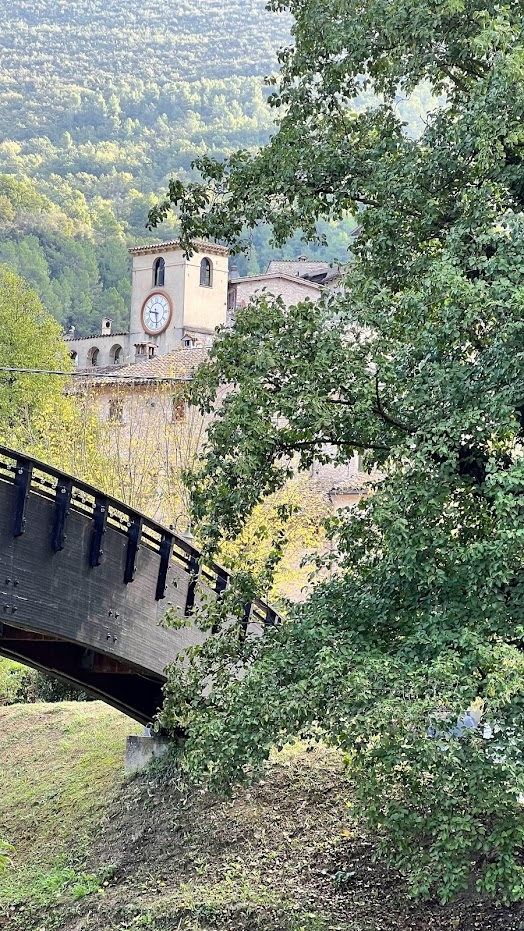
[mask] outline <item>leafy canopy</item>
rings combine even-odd
[[[60,326],[47,311],[27,282],[8,267],[0,265],[0,443],[37,457],[58,467],[100,484],[107,472],[107,457],[101,455],[101,429],[93,409],[84,409],[72,392],[65,390],[70,381],[67,374],[49,374],[70,372],[73,366]]]
[[[62,339],[61,328],[43,307],[34,291],[30,289],[26,282],[6,266],[0,266],[0,366],[6,370],[0,372],[0,439],[7,445],[27,444],[29,436],[43,413],[48,411],[49,405],[59,405],[65,382],[65,377],[10,371],[8,369],[23,369],[48,370],[52,372],[69,372],[72,366],[66,346]]]
[[[389,860],[406,873],[414,893],[448,899],[470,885],[504,900],[524,898],[522,793],[524,789],[524,511],[524,341],[524,4],[447,0],[367,0],[275,0],[273,9],[289,9],[294,17],[294,46],[284,51],[271,105],[281,114],[276,135],[256,156],[238,153],[221,164],[200,158],[201,181],[184,186],[173,180],[166,200],[150,216],[154,225],[175,207],[188,250],[194,237],[218,236],[240,247],[244,228],[270,222],[277,244],[299,227],[314,238],[318,221],[357,214],[360,228],[343,290],[287,310],[279,301],[263,297],[238,315],[235,329],[218,340],[194,390],[204,410],[211,410],[219,385],[233,385],[210,428],[206,461],[192,479],[195,512],[212,548],[239,529],[257,501],[286,483],[294,456],[304,468],[314,460],[346,462],[358,449],[385,474],[362,505],[332,524],[338,557],[330,575],[280,629],[261,639],[237,637],[241,624],[193,651],[189,665],[171,675],[163,721],[188,726],[187,764],[215,779],[232,782],[257,768],[272,746],[297,735],[321,735],[345,750],[358,801]],[[425,80],[442,100],[417,139],[409,136],[399,117],[395,101]],[[464,726],[466,709],[482,716],[479,728]],[[377,95],[362,109],[353,103],[361,93]]]

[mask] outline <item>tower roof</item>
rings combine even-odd
[[[159,252],[172,251],[178,251],[183,248],[179,240],[168,240],[168,241],[153,243],[129,248],[129,253],[133,255],[156,254]],[[225,256],[229,256],[229,248],[201,240],[193,240],[194,252],[214,254]]]

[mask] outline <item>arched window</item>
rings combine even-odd
[[[123,363],[123,349],[121,345],[115,344],[110,351],[110,357],[111,363],[116,365]]]
[[[76,366],[78,359],[78,355],[77,351],[73,350],[70,352],[70,356],[71,360],[75,363]]]
[[[165,262],[163,258],[157,258],[154,263],[153,268],[153,287],[163,287],[165,279]]]
[[[99,357],[99,349],[96,347],[92,347],[88,353],[88,363],[93,366],[97,366]]]
[[[206,258],[202,258],[200,265],[200,286],[208,287],[212,287],[212,265],[210,260]]]

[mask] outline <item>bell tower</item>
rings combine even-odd
[[[132,358],[136,345],[153,347],[152,355],[161,355],[188,345],[208,345],[211,341],[216,327],[226,323],[228,278],[228,250],[221,246],[201,241],[195,243],[196,252],[187,260],[178,240],[135,247],[129,250],[133,260],[129,346],[129,353]]]

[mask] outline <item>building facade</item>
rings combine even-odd
[[[214,244],[201,242],[195,243],[197,251],[188,259],[177,240],[129,249],[133,259],[132,272],[132,287],[129,332],[113,333],[110,320],[104,317],[100,333],[93,336],[76,338],[71,330],[65,337],[72,357],[78,368],[103,367],[141,362],[184,348],[211,345],[216,327],[226,323],[228,288],[228,249]]]
[[[292,261],[271,261],[266,273],[240,278],[233,267],[228,275],[228,249],[200,241],[192,257],[187,260],[177,240],[132,248],[132,287],[129,332],[112,333],[111,320],[104,317],[99,335],[77,338],[71,333],[65,336],[71,355],[87,378],[75,379],[74,390],[89,409],[96,409],[105,429],[107,459],[111,462],[110,493],[180,529],[187,525],[187,503],[180,477],[181,470],[189,467],[197,456],[210,421],[185,403],[183,386],[206,359],[217,327],[234,323],[235,313],[258,294],[271,294],[290,306],[304,300],[317,301],[324,290],[340,287],[341,270],[322,262],[313,262],[301,257]],[[336,509],[356,504],[365,492],[368,476],[361,472],[358,455],[345,467],[316,464],[309,477],[312,486]]]
[[[181,349],[207,347],[211,345],[217,327],[233,323],[237,309],[246,306],[257,293],[266,293],[282,298],[286,307],[307,299],[316,302],[324,289],[333,289],[339,285],[342,270],[325,262],[311,261],[302,256],[295,260],[271,261],[265,274],[240,278],[233,267],[228,275],[228,248],[196,240],[194,254],[188,259],[177,240],[131,248],[132,264],[132,283],[129,331],[113,333],[110,318],[103,318],[100,333],[85,337],[75,337],[74,328],[65,336],[71,356],[79,369],[102,368],[140,363]]]

